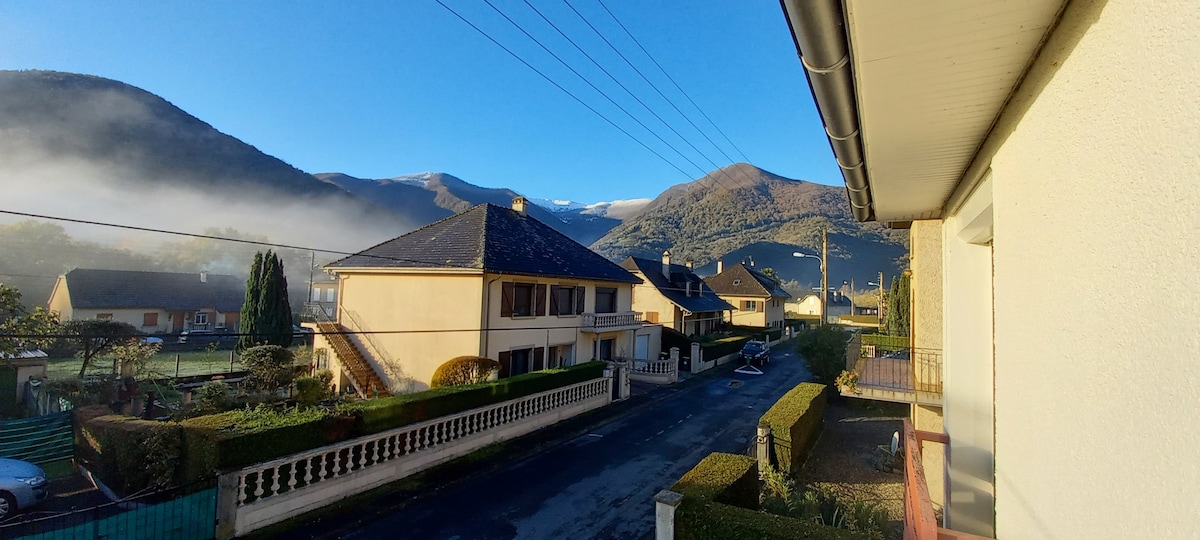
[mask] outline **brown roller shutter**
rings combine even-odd
[[[576,288],[576,297],[575,314],[578,315],[584,313],[586,286],[581,285]]]
[[[558,304],[558,292],[560,287],[556,285],[550,286],[549,303],[549,315],[560,315],[560,307]]]
[[[502,282],[501,317],[512,317],[514,296],[514,284],[511,282]]]
[[[757,312],[764,312],[765,310],[765,301],[758,301],[757,304]]]
[[[541,316],[545,315],[546,307],[547,285],[543,284],[539,284],[536,286],[535,299],[534,316]]]
[[[533,354],[533,371],[539,371],[545,369],[545,347],[535,347]]]
[[[498,360],[500,364],[500,369],[498,378],[502,379],[508,377],[511,370],[511,351],[503,351],[498,353]]]

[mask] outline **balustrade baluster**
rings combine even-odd
[[[415,430],[410,430],[405,432],[405,443],[404,454],[407,455],[412,453],[414,449]]]
[[[294,490],[298,480],[297,479],[298,472],[297,469],[298,461],[293,461],[290,465],[290,477],[287,483],[288,491]]]
[[[305,459],[305,474],[303,478],[304,485],[311,485],[313,476],[312,471],[314,465],[315,455]]]
[[[326,478],[327,474],[327,457],[328,453],[322,453],[320,456],[320,462],[318,470],[318,482],[322,481]]]
[[[237,504],[240,506],[244,504],[247,497],[246,489],[247,489],[247,473],[243,471],[244,472],[239,473],[238,484],[238,491]]]

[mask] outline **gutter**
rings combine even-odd
[[[841,0],[779,0],[805,72],[807,82],[822,119],[828,139],[846,184],[848,198],[855,218],[861,222],[875,220],[873,202],[864,157],[851,61]]]

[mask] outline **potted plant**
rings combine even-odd
[[[859,378],[858,374],[855,372],[844,370],[835,378],[835,383],[841,393],[857,393],[858,382]]]

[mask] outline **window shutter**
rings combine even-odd
[[[546,307],[547,285],[543,284],[538,284],[535,289],[535,299],[534,316],[541,316],[545,315]]]
[[[655,323],[655,324],[659,322],[659,316],[658,312],[650,311],[645,313],[644,318],[647,322],[651,323]]]
[[[502,282],[501,317],[512,317],[513,312],[514,294],[514,283],[510,282]]]
[[[511,351],[503,351],[498,353],[498,360],[500,364],[500,369],[498,378],[502,379],[508,377],[511,370]]]
[[[765,301],[760,301],[756,303],[757,307],[757,312],[764,312],[765,310]]]
[[[558,304],[558,296],[560,287],[556,285],[550,285],[549,306],[549,315],[559,315],[560,307]]]
[[[575,289],[576,296],[575,309],[575,314],[578,315],[584,313],[586,287],[581,285]]]
[[[539,371],[545,369],[545,347],[535,347],[533,354],[534,357],[532,362],[533,366],[533,371]]]

